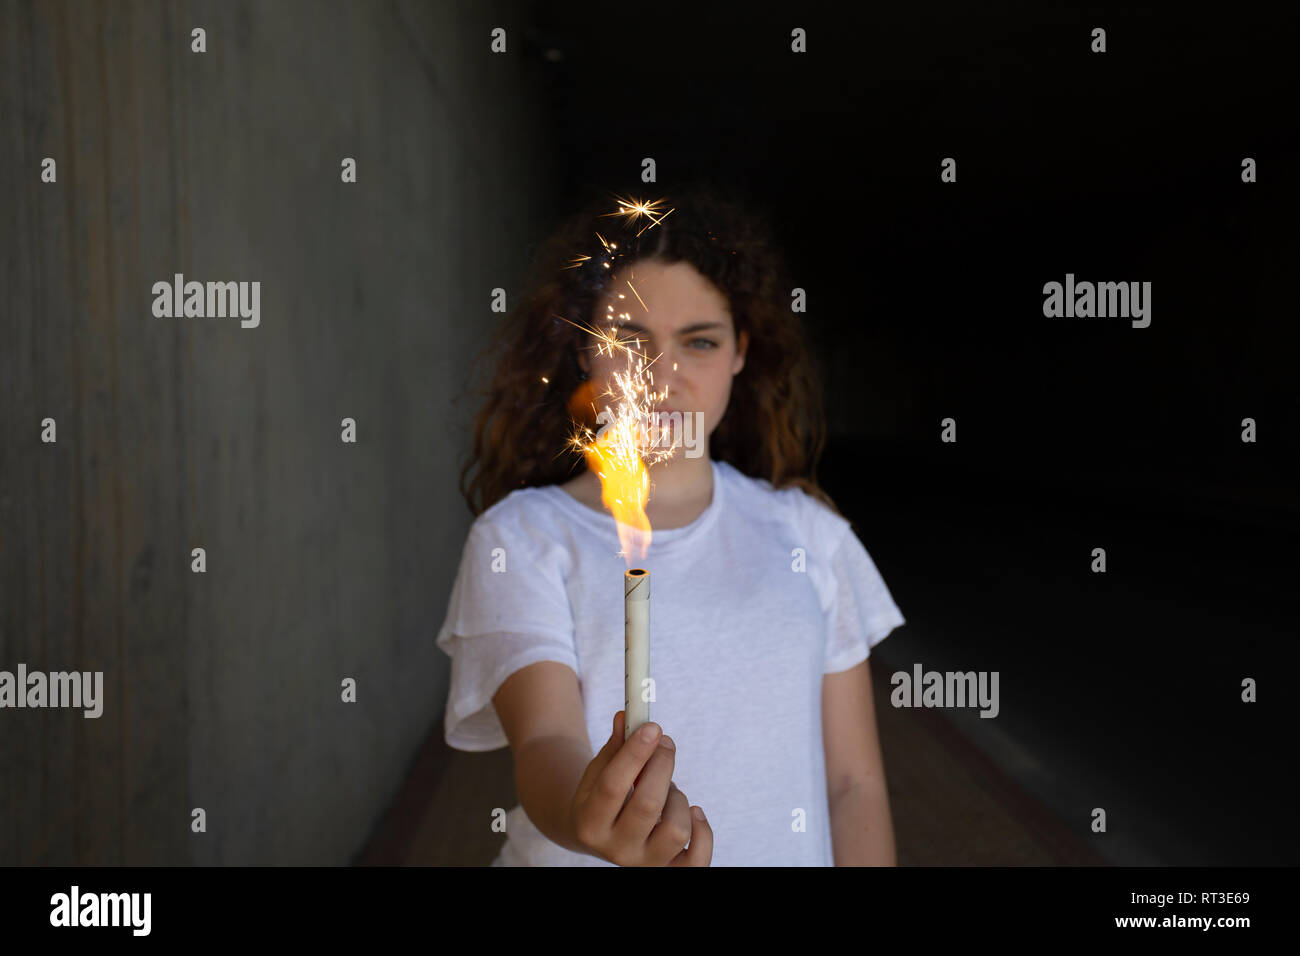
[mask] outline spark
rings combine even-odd
[[[635,224],[638,219],[643,216],[651,221],[636,234],[640,236],[646,229],[659,224],[676,209],[670,209],[658,216],[663,203],[662,199],[646,202],[640,200],[617,198],[619,208],[601,217],[621,215],[627,218],[630,223]]]
[[[647,306],[646,306],[644,302],[636,291],[635,287],[633,287],[629,279],[627,284],[637,298],[639,302],[641,302],[642,307],[648,312],[649,310]]]

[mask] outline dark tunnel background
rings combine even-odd
[[[538,4],[532,43],[564,54],[546,85],[562,160],[562,193],[578,195],[654,156],[663,188],[694,174],[738,183],[770,209],[802,288],[825,379],[831,433],[819,476],[873,554],[909,623],[875,652],[892,669],[999,670],[1003,705],[996,720],[947,711],[971,740],[1063,820],[1081,828],[1095,805],[1109,808],[1104,855],[1127,864],[1285,863],[1295,860],[1294,830],[1284,837],[1296,633],[1297,409],[1294,287],[1297,144],[1294,124],[1282,121],[1297,88],[1272,16],[1238,7],[1230,15],[1072,12],[1009,4],[997,16],[942,3],[922,19],[911,10],[800,7],[816,57],[779,56],[792,14],[676,7],[653,20]],[[1042,286],[1069,274],[1077,281],[1151,281],[1151,326],[1135,329],[1127,319],[1044,318]],[[939,182],[940,158],[957,159],[957,182]],[[1093,26],[1107,29],[1107,53],[1089,52]],[[1259,702],[1241,703],[1242,678],[1259,681]],[[1241,183],[1243,157],[1259,162],[1259,183]],[[956,419],[957,443],[940,442],[940,420]],[[1241,442],[1243,417],[1257,421],[1258,443]],[[1091,572],[1092,548],[1106,549],[1107,573]]]

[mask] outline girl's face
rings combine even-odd
[[[591,321],[599,331],[616,330],[619,340],[638,351],[633,337],[640,337],[640,352],[653,361],[653,393],[668,393],[656,406],[657,412],[681,411],[683,420],[697,411],[703,413],[703,431],[695,431],[695,440],[703,442],[720,423],[728,404],[733,376],[743,369],[748,338],[743,332],[737,340],[726,296],[687,261],[666,264],[659,260],[643,259],[621,269],[598,304]],[[628,356],[617,348],[612,356],[595,352],[595,339],[587,338],[593,347],[580,349],[579,361],[595,388],[597,410],[616,400],[606,394],[607,388],[622,396],[613,373],[628,373]]]

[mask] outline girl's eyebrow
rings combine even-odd
[[[701,322],[690,325],[678,330],[676,334],[687,334],[693,332],[716,328],[725,328],[724,324],[720,322]],[[609,324],[615,326],[620,329],[624,329],[635,332],[648,333],[648,330],[638,324],[630,322],[610,322]]]

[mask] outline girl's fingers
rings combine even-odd
[[[590,808],[590,818],[601,821],[601,828],[612,828],[634,789],[634,782],[646,764],[659,749],[659,737],[647,741],[639,732],[624,742],[620,729],[620,733],[615,734],[589,765],[580,785],[580,791]],[[659,730],[658,724],[653,724],[654,730]]]
[[[584,795],[592,789],[600,773],[622,746],[623,724],[622,726],[623,710],[615,714],[613,730],[610,737],[596,754],[588,765],[580,781],[576,791],[578,795]]]
[[[687,797],[675,784],[670,782],[668,794],[662,810],[660,820],[651,832],[647,841],[647,848],[651,859],[669,862],[688,844],[693,827]]]
[[[649,840],[651,832],[658,824],[668,800],[676,751],[657,745],[648,745],[653,752],[647,758],[641,758],[642,763],[632,769],[632,792],[626,798],[614,823],[614,832],[634,846],[642,846]],[[629,750],[626,746],[624,751],[615,757],[605,773],[612,773]],[[638,733],[627,744],[641,744]]]
[[[694,814],[697,807],[690,807],[692,830],[689,844],[667,865],[672,866],[710,866],[713,848],[713,830],[706,819],[696,819]]]

